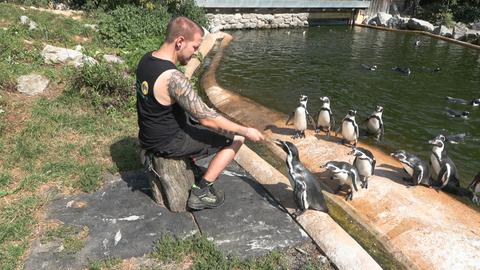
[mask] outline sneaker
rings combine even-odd
[[[223,192],[217,190],[211,185],[202,189],[193,184],[188,200],[187,205],[190,209],[195,210],[200,210],[208,208],[215,208],[219,207],[224,204],[225,197]]]

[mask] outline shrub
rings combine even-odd
[[[454,18],[456,21],[460,21],[466,23],[468,23],[480,20],[480,8],[479,6],[475,6],[461,5],[462,6],[457,6],[453,11]]]
[[[133,110],[134,98],[135,98],[133,88],[133,78],[127,75],[125,75],[123,69],[117,65],[112,65],[104,63],[90,65],[86,64],[78,70],[74,72],[70,83],[66,90],[68,94],[79,94],[85,99],[90,101],[93,106],[102,110],[109,110],[114,109],[120,111],[129,110]]]
[[[197,6],[194,0],[160,0],[161,4],[166,6],[169,13],[170,13],[174,16],[185,16],[193,20],[205,28],[207,25],[206,15],[205,17],[206,12],[202,7]]]
[[[161,43],[166,30],[167,24],[171,17],[165,8],[161,6],[156,7],[152,10],[143,7],[130,5],[126,5],[100,16],[99,27],[99,34],[102,40],[109,46],[121,48],[127,48],[133,45],[148,39],[157,39]]]

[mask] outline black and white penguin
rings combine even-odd
[[[358,147],[353,147],[349,155],[354,155],[355,158],[353,162],[353,166],[357,169],[358,174],[362,183],[361,186],[366,189],[368,188],[368,178],[373,175],[375,170],[376,160],[373,155],[370,151],[364,148]]]
[[[382,106],[377,105],[374,112],[365,120],[366,124],[367,132],[375,136],[376,140],[380,140],[383,138],[384,132],[384,126],[382,117],[384,109]]]
[[[458,118],[468,119],[470,113],[467,111],[459,111],[448,108],[446,108],[446,112],[448,116]]]
[[[480,171],[475,177],[472,182],[468,185],[467,189],[470,189],[472,192],[473,193],[472,202],[478,205],[480,205]]]
[[[335,193],[338,193],[343,185],[348,185],[349,189],[347,194],[345,198],[347,200],[353,200],[353,190],[358,191],[357,185],[357,181],[359,181],[359,176],[356,168],[350,164],[346,162],[336,161],[329,161],[324,165],[320,167],[325,168],[333,174],[331,179],[339,181],[339,184]]]
[[[342,123],[339,129],[336,133],[341,132],[343,139],[343,143],[347,142],[349,143],[354,142],[353,146],[356,146],[359,135],[359,129],[357,124],[355,120],[356,112],[356,110],[352,109],[347,113],[347,114],[342,121]]]
[[[286,162],[288,170],[288,177],[293,188],[294,196],[295,201],[298,207],[294,215],[296,218],[308,209],[312,209],[324,212],[328,212],[328,208],[327,208],[321,187],[314,175],[302,164],[299,158],[298,150],[294,144],[287,141],[275,140],[275,143],[281,147],[287,153]]]
[[[328,137],[330,134],[330,130],[334,128],[335,122],[335,121],[330,105],[330,99],[325,96],[320,98],[320,99],[323,103],[323,104],[319,111],[317,112],[316,117],[317,118],[316,133],[319,133],[321,130],[326,132]]]
[[[448,156],[445,149],[445,135],[439,135],[428,143],[433,145],[432,152],[430,156],[430,163],[432,170],[432,177],[434,181],[434,185],[442,189],[448,186],[457,189],[460,187],[458,173],[455,165],[451,159]]]
[[[308,114],[307,105],[308,97],[305,95],[300,95],[299,104],[295,111],[290,114],[286,122],[286,125],[288,125],[293,116],[293,121],[295,132],[295,133],[292,137],[293,139],[300,138],[305,138],[305,131],[308,127],[308,122],[310,122],[316,131],[316,129],[315,124],[313,119],[309,113]]]
[[[392,70],[399,72],[406,75],[410,75],[411,73],[411,69],[407,67],[408,68],[394,67],[393,66]]]
[[[470,101],[464,100],[466,99],[455,98],[448,96],[446,96],[446,98],[449,103],[460,104],[465,104],[463,105],[469,104],[475,107],[476,107],[480,106],[480,98],[473,99]]]
[[[424,161],[415,155],[405,151],[406,150],[399,150],[389,154],[396,159],[401,163],[403,167],[405,172],[411,177],[409,178],[402,178],[406,181],[411,182],[412,185],[417,185],[422,184],[430,186],[430,170],[428,164]]]
[[[367,70],[373,71],[377,70],[378,66],[377,68],[377,65],[371,65],[365,64],[361,64],[362,67]]]

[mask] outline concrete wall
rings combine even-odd
[[[240,14],[242,13],[228,14],[215,14],[209,13],[207,16],[210,30],[214,32],[225,29],[247,29],[270,28],[277,28],[300,27],[308,26],[308,13],[301,13],[265,14],[248,13]]]

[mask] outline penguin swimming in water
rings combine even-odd
[[[348,185],[349,189],[347,194],[345,198],[347,200],[353,200],[353,190],[358,191],[357,185],[357,181],[359,181],[359,176],[356,168],[346,162],[333,161],[329,161],[324,165],[320,167],[325,168],[333,173],[332,179],[340,182],[335,193],[338,193],[343,185]]]
[[[377,105],[374,112],[365,120],[368,134],[374,134],[377,141],[383,139],[384,132],[384,128],[383,121],[382,117],[384,109],[382,106]]]
[[[478,205],[480,205],[480,171],[475,177],[472,182],[468,185],[467,189],[470,189],[472,192],[473,193],[472,202]]]
[[[357,169],[358,174],[362,183],[361,186],[366,189],[368,188],[368,178],[374,174],[375,167],[376,161],[372,153],[368,150],[364,148],[358,147],[353,147],[349,155],[354,155],[355,157],[353,162],[353,166]]]
[[[393,68],[392,69],[392,70],[397,71],[406,75],[410,75],[411,73],[411,69],[407,67],[408,68],[395,67]]]
[[[326,131],[328,137],[330,134],[330,130],[334,128],[335,122],[333,114],[330,107],[330,99],[325,96],[320,98],[320,99],[323,103],[321,109],[317,112],[316,116],[317,120],[317,124],[316,133],[320,133],[320,130],[325,131]]]
[[[432,152],[430,156],[430,163],[432,170],[432,177],[435,181],[434,184],[441,189],[447,187],[457,189],[460,187],[458,173],[455,165],[451,159],[448,156],[445,150],[445,136],[439,135],[428,142],[433,145]]]
[[[467,111],[459,111],[447,108],[446,107],[446,112],[448,116],[458,118],[468,119],[470,113]]]
[[[409,178],[404,178],[402,179],[409,182],[413,185],[425,184],[424,185],[430,186],[430,170],[428,164],[424,161],[415,155],[405,151],[406,150],[399,150],[389,154],[396,159],[401,163],[403,167],[405,172],[411,177]]]
[[[377,65],[371,65],[365,64],[361,64],[362,67],[367,70],[373,71],[377,70],[378,66],[377,68]]]
[[[456,104],[465,104],[463,105],[469,104],[475,107],[476,107],[480,106],[480,98],[474,99],[473,99],[470,101],[464,100],[466,99],[455,98],[448,96],[446,98],[448,102]]]
[[[305,138],[305,131],[308,127],[308,122],[310,122],[314,128],[315,129],[316,129],[314,121],[310,114],[308,113],[307,109],[307,105],[308,97],[305,95],[300,95],[299,104],[295,111],[290,114],[288,119],[287,120],[286,125],[288,125],[293,116],[293,118],[295,133],[292,137],[293,139],[300,138]]]
[[[287,141],[275,140],[274,142],[282,148],[287,153],[286,162],[288,170],[288,177],[293,188],[294,196],[295,201],[298,207],[293,216],[297,217],[302,214],[308,209],[312,209],[324,212],[328,212],[328,208],[327,208],[320,184],[314,176],[300,161],[298,150],[294,144]]]
[[[339,129],[336,133],[341,132],[343,138],[342,142],[344,143],[347,142],[351,143],[353,140],[354,142],[353,146],[356,146],[359,135],[359,129],[357,124],[356,123],[355,118],[356,114],[356,110],[352,109],[347,113],[347,114],[342,121],[342,123]]]

